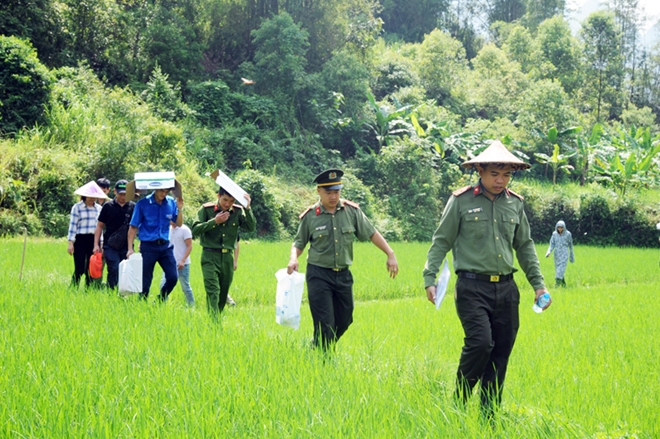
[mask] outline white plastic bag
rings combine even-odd
[[[278,281],[276,296],[276,322],[281,325],[298,329],[300,324],[300,308],[304,289],[305,275],[296,271],[289,275],[286,268],[277,271],[275,275]]]
[[[140,253],[133,253],[129,258],[120,262],[119,267],[119,274],[118,285],[119,295],[126,296],[142,292],[142,263],[143,265],[142,256]]]
[[[439,308],[446,293],[447,288],[451,275],[447,260],[445,258],[445,262],[439,276],[436,288],[436,293],[435,300],[436,310]]]

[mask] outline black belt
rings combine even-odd
[[[513,279],[513,273],[505,275],[489,275],[481,274],[466,272],[457,272],[458,277],[463,278],[485,282],[490,282],[495,283],[508,281]]]
[[[325,270],[330,270],[336,272],[342,272],[346,270],[348,270],[349,267],[339,268],[332,268],[322,267],[317,265],[311,264],[308,263],[308,267],[309,265],[313,265],[315,267]]]
[[[223,248],[211,248],[203,247],[204,252],[205,251],[223,253],[229,253],[233,250],[229,249]]]
[[[154,244],[157,245],[163,245],[169,243],[169,241],[164,239],[156,239],[158,240],[148,241],[144,241],[142,242]]]

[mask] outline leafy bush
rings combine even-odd
[[[0,132],[14,133],[25,127],[31,127],[42,119],[46,103],[47,103],[51,85],[51,77],[47,68],[41,64],[31,44],[18,38],[0,35]]]

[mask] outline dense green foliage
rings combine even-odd
[[[646,50],[638,41],[641,17],[632,0],[612,1],[608,10],[591,14],[576,33],[570,31],[565,1],[509,0],[450,2],[443,0],[334,0],[330,2],[194,0],[175,2],[121,2],[114,0],[31,0],[24,2],[9,0],[0,6],[0,104],[0,234],[15,234],[25,227],[32,233],[62,234],[75,186],[100,177],[130,179],[135,171],[174,170],[186,188],[186,218],[192,218],[200,203],[213,198],[212,183],[202,176],[218,167],[261,192],[260,237],[287,238],[295,231],[296,215],[316,198],[308,185],[315,174],[335,165],[351,171],[346,193],[361,198],[375,222],[390,239],[426,240],[430,235],[449,193],[471,178],[458,164],[482,150],[490,139],[500,139],[534,166],[526,177],[555,185],[596,183],[623,198],[659,187],[660,46]],[[641,229],[648,229],[656,218],[630,201]],[[603,237],[592,242],[649,245],[647,236],[628,241]]]
[[[149,303],[96,291],[73,291],[67,288],[74,267],[63,240],[29,239],[21,282],[19,278],[23,239],[1,239],[0,278],[0,390],[0,437],[126,437],[431,438],[657,438],[660,434],[657,412],[660,396],[655,344],[660,325],[656,310],[660,305],[657,250],[646,249],[595,248],[578,244],[566,274],[568,289],[552,290],[553,305],[540,315],[532,312],[533,291],[521,275],[515,276],[521,291],[520,328],[508,370],[501,413],[492,427],[480,420],[476,393],[464,412],[451,405],[457,364],[464,336],[450,293],[438,311],[425,298],[421,274],[429,243],[393,243],[401,271],[395,280],[388,279],[384,254],[369,242],[355,245],[355,320],[330,358],[308,348],[313,326],[305,297],[301,309],[301,327],[297,331],[275,324],[275,271],[285,266],[291,244],[244,240],[231,292],[239,306],[225,310],[220,322],[214,322],[206,313],[199,246],[192,251],[191,281],[198,307],[187,309],[179,286],[165,306],[154,302],[160,272],[158,268]],[[552,258],[540,260],[545,279],[554,278]],[[536,248],[541,255],[547,243]]]

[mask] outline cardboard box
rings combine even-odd
[[[143,172],[141,173],[136,173],[133,180],[127,184],[126,191],[127,200],[134,200],[136,191],[140,191],[149,192],[158,189],[172,188],[172,195],[176,198],[183,198],[181,185],[175,178],[175,172]]]
[[[211,173],[210,175],[220,187],[227,191],[230,195],[234,197],[236,201],[244,207],[247,207],[248,201],[245,196],[247,193],[237,184],[221,171],[218,169]]]

